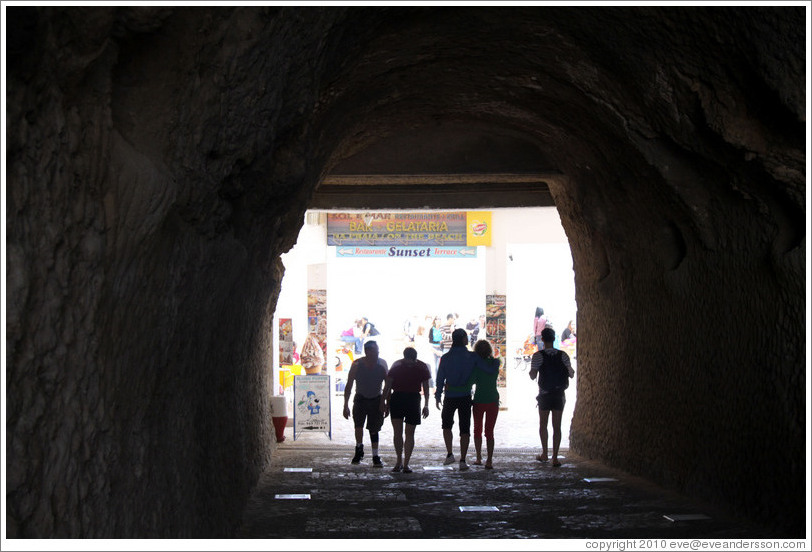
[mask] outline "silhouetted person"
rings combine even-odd
[[[442,423],[443,435],[447,451],[447,456],[443,464],[452,464],[455,460],[452,450],[454,414],[458,412],[460,447],[459,470],[467,470],[468,466],[465,460],[469,443],[472,399],[471,394],[471,376],[478,357],[476,353],[468,350],[468,336],[464,329],[460,328],[452,331],[452,343],[449,351],[441,357],[437,378],[437,385],[435,393],[436,405],[438,409],[442,408]],[[445,399],[440,401],[444,391]]]
[[[356,449],[351,464],[358,464],[364,455],[363,444],[363,428],[365,420],[370,437],[373,457],[373,466],[382,468],[382,463],[378,453],[379,433],[383,424],[384,417],[380,410],[381,389],[388,372],[387,362],[379,357],[378,344],[374,341],[370,341],[364,344],[365,356],[354,361],[350,368],[344,393],[344,402],[343,417],[348,420],[350,415],[349,400],[353,384],[357,382],[352,411],[352,415],[355,426]]]
[[[530,378],[535,379],[538,374],[539,393],[537,397],[539,412],[539,431],[543,452],[536,456],[537,460],[544,462],[548,461],[548,438],[547,423],[550,412],[552,412],[553,440],[552,466],[559,467],[558,455],[561,439],[561,425],[562,415],[565,403],[565,391],[569,384],[569,379],[575,375],[568,354],[553,347],[556,335],[553,329],[545,328],[541,333],[543,348],[532,355],[531,362]]]
[[[474,441],[476,456],[475,465],[482,465],[482,441],[483,419],[484,418],[484,432],[486,440],[487,454],[485,469],[493,469],[492,461],[495,441],[494,434],[494,429],[499,410],[499,393],[497,388],[500,360],[493,357],[493,351],[490,343],[484,340],[478,340],[474,346],[474,352],[480,357],[477,361],[473,374],[473,380],[475,387],[472,411],[474,423]]]
[[[390,415],[394,434],[393,439],[397,460],[392,472],[412,473],[409,463],[414,446],[414,435],[416,426],[421,424],[420,389],[422,387],[425,403],[422,412],[422,417],[427,418],[429,414],[429,380],[431,376],[428,365],[417,359],[417,350],[408,346],[403,352],[404,358],[394,362],[385,380],[385,386],[380,402],[380,410],[384,416]],[[405,423],[405,442],[404,439],[404,421]]]

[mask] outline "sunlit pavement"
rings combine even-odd
[[[471,465],[469,470],[461,471],[457,462],[446,467],[439,412],[432,403],[430,416],[417,428],[411,475],[391,472],[394,462],[391,425],[387,419],[381,435],[380,455],[385,467],[373,468],[368,434],[364,434],[365,456],[359,465],[350,464],[354,442],[353,423],[342,418],[343,396],[334,397],[332,405],[332,440],[323,433],[304,432],[294,441],[291,427],[286,428],[286,441],[275,445],[270,469],[262,477],[249,502],[238,537],[254,539],[316,538],[367,539],[478,539],[501,538],[524,539],[577,539],[660,538],[665,539],[768,538],[769,532],[728,516],[707,505],[670,493],[647,482],[574,455],[567,450],[568,427],[564,429],[561,468],[534,459],[539,450],[538,421],[534,397],[538,390],[525,371],[516,370],[518,377],[527,379],[527,384],[511,386],[508,410],[500,412],[496,427],[496,447],[493,470]],[[568,399],[564,418],[568,425],[575,400]],[[455,427],[454,454],[458,461],[459,449]],[[469,449],[469,466],[475,457]],[[574,398],[574,384],[567,395]]]
[[[536,407],[537,383],[529,378],[529,369],[515,368],[515,362],[508,363],[506,398],[497,418],[495,430],[495,444],[497,448],[523,448],[541,450],[539,431],[538,411]],[[344,395],[332,395],[331,411],[332,439],[324,432],[304,432],[297,434],[294,444],[293,426],[285,429],[285,446],[306,445],[310,446],[355,445],[353,421],[342,418]],[[430,414],[415,430],[415,447],[444,447],[440,416],[432,395],[430,402]],[[576,401],[577,365],[576,378],[572,380],[566,394],[567,400],[562,420],[562,448],[568,447],[570,423]],[[386,418],[380,437],[382,450],[390,450],[381,457],[392,452],[392,430],[390,421]],[[458,455],[458,430],[455,418],[454,437],[454,454]],[[369,436],[365,429],[364,434],[365,448],[369,449]],[[548,424],[549,446],[552,447],[552,428]]]

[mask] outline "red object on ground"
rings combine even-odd
[[[283,442],[285,439],[284,431],[287,424],[288,416],[273,416],[272,419],[273,423],[276,433],[276,442]]]

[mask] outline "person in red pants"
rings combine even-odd
[[[480,357],[477,361],[473,374],[473,383],[476,387],[473,399],[473,405],[472,410],[474,426],[474,446],[476,454],[474,465],[482,465],[482,441],[483,419],[487,450],[486,469],[493,469],[492,463],[495,439],[494,438],[494,429],[499,410],[499,394],[497,388],[497,381],[500,363],[499,359],[494,358],[491,345],[486,340],[478,340],[474,346],[474,351]]]

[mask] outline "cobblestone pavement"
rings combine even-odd
[[[555,549],[565,549],[572,539],[665,539],[768,538],[769,531],[635,478],[581,458],[568,451],[569,427],[575,405],[576,382],[569,387],[563,420],[562,465],[559,469],[534,460],[540,450],[535,399],[537,388],[524,371],[514,368],[509,376],[520,385],[510,385],[497,421],[493,471],[472,465],[468,471],[460,471],[457,464],[442,466],[445,454],[439,412],[431,401],[429,418],[417,427],[411,474],[390,472],[395,460],[391,424],[387,418],[380,435],[380,454],[386,466],[373,469],[368,434],[364,430],[365,456],[360,465],[350,465],[355,440],[352,420],[342,418],[343,395],[331,398],[331,440],[326,433],[306,432],[293,436],[293,427],[286,427],[284,442],[276,444],[270,469],[261,478],[249,502],[238,537],[245,539],[388,539],[384,547],[391,549],[415,539],[558,539]],[[455,426],[454,455],[459,457],[457,430]],[[469,448],[468,463],[474,460],[473,450]],[[700,518],[680,520],[677,516],[694,516]],[[447,541],[435,549],[450,549]],[[417,549],[419,542],[403,549]],[[468,540],[468,550],[477,542]],[[460,507],[476,507],[464,512]]]
[[[270,469],[262,477],[247,506],[238,538],[259,539],[404,539],[491,539],[709,539],[768,538],[768,532],[707,506],[659,488],[640,479],[610,469],[565,451],[561,468],[535,461],[535,449],[496,449],[493,471],[477,465],[461,472],[457,464],[443,466],[444,448],[416,447],[411,463],[412,474],[392,473],[393,448],[383,446],[380,452],[386,465],[382,469],[372,467],[369,450],[360,465],[351,465],[352,446],[340,445],[316,446],[286,440],[276,446]],[[390,542],[383,546],[390,548],[404,545]]]

